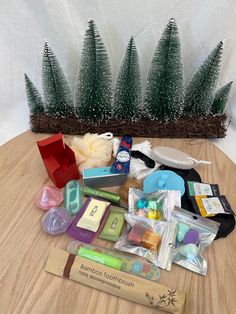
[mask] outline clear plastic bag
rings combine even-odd
[[[220,224],[216,222],[202,217],[180,208],[175,207],[172,213],[171,221],[174,223],[177,223],[177,230],[175,247],[173,251],[173,263],[177,264],[199,274],[206,275],[207,271],[207,262],[203,255],[205,249],[210,246],[214,239],[217,233]]]
[[[175,206],[181,207],[181,196],[180,191],[170,190],[162,190],[150,193],[146,193],[140,190],[133,188],[129,188],[129,213],[142,217],[153,219],[159,221],[159,220],[170,221],[171,217],[171,213]]]
[[[176,224],[171,222],[159,221],[159,222],[145,218],[139,217],[132,214],[125,214],[125,218],[127,222],[131,227],[131,229],[121,236],[119,240],[116,243],[114,247],[119,250],[131,253],[142,257],[146,259],[155,265],[161,268],[169,270],[171,269],[172,257],[172,251],[176,234]]]

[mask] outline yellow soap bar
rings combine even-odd
[[[107,207],[111,203],[100,200],[95,199],[91,199],[91,200],[88,205],[88,206],[83,215],[76,225],[77,227],[81,228],[95,232],[98,230],[100,223]]]

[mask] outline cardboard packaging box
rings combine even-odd
[[[165,311],[171,313],[176,313],[180,314],[184,312],[185,298],[185,293],[174,290],[158,283],[129,274],[121,271],[92,261],[69,253],[63,250],[53,248],[50,252],[47,261],[45,270],[50,273],[73,280],[91,287],[105,292],[128,300],[137,303],[150,307],[158,312],[161,311]]]
[[[73,180],[79,180],[79,174],[76,163],[74,152],[70,149],[68,145],[64,144],[62,138],[63,134],[59,133],[43,140],[37,142],[38,147],[46,169],[49,177],[54,183],[58,188],[64,187],[68,181]]]

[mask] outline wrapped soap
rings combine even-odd
[[[91,199],[91,200],[86,209],[83,215],[76,225],[77,227],[92,231],[92,232],[96,232],[98,229],[100,225],[100,223],[102,219],[106,209],[110,204],[111,203],[96,199]]]
[[[95,237],[100,233],[107,219],[109,212],[110,203],[100,200],[94,198],[88,197],[78,213],[77,213],[68,229],[68,232],[70,236],[78,240],[88,243],[92,242]],[[79,223],[82,218],[83,218],[83,222]],[[91,231],[90,229],[96,230],[98,231]],[[85,229],[84,227],[88,227],[89,229]]]
[[[105,240],[114,241],[114,242],[118,240],[122,231],[125,219],[124,218],[124,214],[125,210],[119,207],[115,206],[111,206],[110,208],[110,212],[106,223],[102,231],[98,237]]]
[[[177,233],[176,238],[175,247],[173,251],[173,263],[177,264],[199,274],[206,275],[207,271],[207,260],[202,256],[206,248],[211,245],[218,231],[219,223],[210,220],[202,217],[180,208],[175,207],[172,213],[171,221],[177,224]]]
[[[172,255],[172,247],[173,249],[176,233],[176,224],[171,222],[150,220],[146,218],[140,217],[130,214],[125,214],[125,218],[131,229],[121,236],[114,246],[116,249],[137,255],[146,259],[155,265],[161,268],[165,269],[170,270],[172,261],[171,257]]]

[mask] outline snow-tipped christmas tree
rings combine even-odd
[[[222,87],[216,92],[213,102],[211,110],[212,115],[213,114],[222,114],[225,112],[229,96],[233,81],[230,82]]]
[[[145,105],[151,119],[160,119],[164,120],[171,119],[175,119],[179,117],[182,111],[183,101],[183,66],[181,52],[180,42],[177,25],[174,19],[172,18],[167,25],[159,41],[152,60],[148,76],[145,99]]]
[[[113,105],[114,111],[114,115],[117,119],[126,120],[130,120],[134,121],[138,118],[140,113],[141,99],[141,79],[139,62],[137,50],[135,44],[134,39],[132,36],[129,42],[123,59],[120,67],[116,82],[114,94],[114,100]]]
[[[37,115],[44,112],[44,107],[42,97],[41,97],[39,92],[33,83],[26,74],[24,74],[26,91],[28,104],[30,112],[30,114],[35,115]]]
[[[57,117],[64,117],[68,116],[74,112],[74,108],[71,92],[69,86],[62,69],[55,55],[50,47],[49,47],[47,42],[45,42],[43,54],[42,67],[42,80],[44,95],[45,106],[45,110],[50,116]]]
[[[210,113],[212,105],[213,100],[213,96],[218,81],[223,51],[223,42],[221,41],[209,55],[196,73],[195,73],[186,90],[185,97],[185,105],[184,111],[186,115],[206,116]]]
[[[99,122],[109,117],[111,113],[111,71],[108,56],[104,45],[93,20],[88,21],[88,27],[85,34],[82,53],[80,66],[75,89],[75,98],[76,114],[81,121],[88,121]]]

